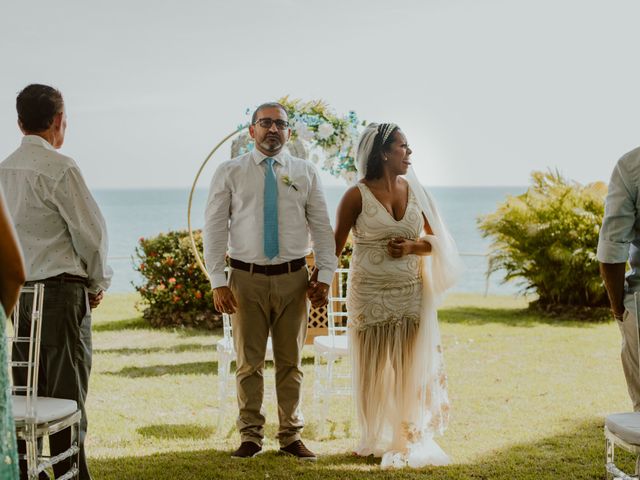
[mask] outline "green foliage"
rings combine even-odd
[[[208,278],[199,268],[192,250],[188,231],[173,231],[150,238],[140,238],[135,254],[135,268],[144,278],[142,285],[135,285],[136,290],[140,293],[144,307],[143,316],[152,326],[189,326],[207,328],[213,328],[220,325],[220,318],[213,308],[211,288]],[[197,248],[202,252],[202,238],[201,231],[194,231],[194,238]]]
[[[338,260],[338,268],[349,268],[352,255],[353,251],[353,247],[350,236],[349,237]]]
[[[599,231],[604,212],[604,198],[607,186],[600,182],[584,186],[565,179],[557,172],[532,172],[532,186],[522,195],[508,197],[495,212],[479,219],[479,228],[484,236],[493,238],[490,256],[490,271],[506,270],[506,280],[517,279],[522,283],[525,291],[538,294],[537,306],[547,309],[570,306],[585,307],[602,306],[607,304],[605,291],[599,275],[599,268],[596,253]]]

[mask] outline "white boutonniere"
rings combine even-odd
[[[282,179],[283,183],[289,187],[294,189],[294,190],[298,191],[298,190],[297,186],[296,186],[288,175],[286,175],[282,177]]]

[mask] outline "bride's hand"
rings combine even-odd
[[[394,237],[388,242],[387,247],[388,252],[391,257],[396,258],[400,258],[403,256],[413,253],[414,244],[417,243],[412,240],[400,237]]]

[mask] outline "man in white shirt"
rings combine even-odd
[[[304,423],[299,407],[302,381],[301,354],[306,335],[308,309],[306,295],[314,306],[324,305],[337,263],[334,239],[318,172],[310,162],[289,155],[283,149],[291,134],[286,111],[279,103],[265,103],[255,110],[249,132],[255,143],[254,151],[222,163],[214,175],[205,212],[204,242],[205,246],[205,259],[212,283],[214,305],[218,311],[231,314],[237,360],[236,376],[239,411],[237,425],[241,435],[241,446],[231,455],[240,458],[252,457],[262,450],[265,418],[262,406],[264,389],[263,374],[267,340],[271,331],[275,367],[279,420],[278,438],[282,452],[307,460],[316,460],[316,456],[302,443],[300,436]],[[309,282],[304,260],[309,248],[309,236],[312,242],[317,266],[317,280]],[[230,267],[228,283],[224,272],[227,247]]]
[[[91,331],[91,310],[99,305],[111,281],[112,269],[106,264],[108,243],[105,221],[74,160],[57,152],[64,142],[66,126],[66,115],[61,92],[49,86],[33,84],[26,87],[17,97],[18,124],[24,135],[21,146],[0,164],[0,180],[24,255],[27,275],[27,284],[41,282],[45,285],[41,342],[39,395],[76,400],[82,412],[79,439],[80,454],[79,479],[90,480],[84,447],[87,425],[85,406],[92,356]],[[50,448],[53,456],[69,447],[70,433],[67,429],[50,437]],[[28,327],[30,321],[29,300],[21,302],[21,325]],[[71,459],[53,467],[57,478],[70,467]],[[14,358],[25,357],[27,353],[16,347]],[[25,375],[24,369],[14,369],[14,378]]]

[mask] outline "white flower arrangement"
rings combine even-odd
[[[314,139],[314,133],[303,121],[299,120],[293,124],[293,130],[301,140],[309,142]]]
[[[360,127],[366,123],[359,120],[355,112],[351,111],[342,117],[336,116],[326,103],[320,100],[316,101],[305,102],[285,96],[279,100],[287,111],[292,131],[292,140],[298,140],[304,143],[309,152],[309,156],[314,163],[318,164],[322,161],[321,168],[328,171],[334,176],[342,178],[349,183],[353,182],[356,176],[355,157],[356,151],[356,140],[360,133]],[[239,148],[239,154],[249,151],[253,148],[253,142]],[[237,130],[243,130],[249,125],[245,123],[238,126]],[[287,177],[282,177],[286,185],[293,187],[286,181],[292,181]],[[247,108],[245,114],[249,116],[252,110]]]
[[[318,137],[323,140],[326,140],[331,137],[335,131],[334,127],[329,123],[325,122],[318,126]]]
[[[342,117],[336,116],[326,103],[322,101],[303,102],[286,96],[278,100],[287,110],[292,128],[292,139],[296,138],[306,143],[311,153],[310,157],[314,163],[318,163],[322,160],[321,168],[328,171],[333,175],[344,179],[351,183],[356,176],[355,157],[356,141],[360,132],[360,127],[366,123],[361,122],[353,111]]]

